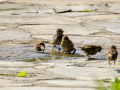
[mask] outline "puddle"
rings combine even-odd
[[[31,62],[42,61],[42,62],[50,60],[54,60],[67,59],[71,59],[77,57],[86,57],[83,55],[78,54],[80,53],[70,54],[63,53],[59,51],[54,50],[56,51],[48,52],[44,52],[46,53],[40,52],[36,53],[38,54],[42,54],[49,55],[53,55],[51,57],[37,58],[32,59],[18,60],[19,61]]]
[[[86,58],[86,56],[84,52],[78,48],[74,47],[76,48],[76,50],[75,54],[70,54],[62,53],[62,49],[61,51],[55,49],[55,50],[52,49],[52,45],[48,44],[46,44],[46,48],[44,52],[45,53],[41,52],[36,53],[35,49],[34,51],[34,46],[32,45],[27,45],[11,46],[4,46],[0,45],[0,60],[5,60],[18,61],[16,60],[21,61],[30,62],[41,61],[56,60],[66,60],[85,58],[84,57]],[[103,49],[101,53],[98,53],[95,55],[91,57],[100,58],[106,58],[106,56],[108,52],[109,51],[105,49],[104,51]]]
[[[52,58],[37,58],[31,59],[21,60],[17,60],[19,61],[32,62],[41,61],[45,62],[43,61],[53,60],[64,59],[61,57],[54,57]]]
[[[62,53],[61,51],[52,51],[52,55],[62,56],[69,57],[86,57],[83,55],[78,54],[80,53],[70,54]]]

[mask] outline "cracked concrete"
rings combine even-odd
[[[3,90],[22,90],[20,89],[29,90],[33,90],[31,89],[38,90],[62,90],[60,89],[67,90],[97,90],[99,86],[96,82],[101,83],[101,80],[112,79],[116,78],[114,77],[119,75],[120,72],[119,67],[120,58],[119,54],[115,67],[113,64],[109,67],[106,55],[108,52],[111,45],[117,45],[118,54],[120,51],[120,44],[119,40],[120,34],[119,28],[120,18],[120,12],[119,8],[120,2],[119,0],[83,0],[74,0],[74,2],[65,0],[64,1],[54,0],[33,0],[35,1],[27,0],[0,0],[0,73],[0,88]],[[76,50],[76,54],[65,54],[57,50],[53,51],[52,46],[49,42],[51,41],[53,36],[55,33],[57,28],[61,28],[64,30],[64,34],[69,36],[75,46]],[[97,58],[94,60],[88,60],[84,52],[76,47],[81,46],[87,45],[89,44],[101,45],[103,49],[100,53],[91,56]],[[42,40],[46,45],[45,53],[40,52],[36,53],[33,47],[36,40]],[[16,76],[22,71],[26,71],[26,77],[20,77]],[[111,83],[109,82],[102,82],[105,86],[106,90],[108,90]]]

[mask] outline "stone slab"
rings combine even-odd
[[[25,25],[23,26],[19,26],[19,28],[21,28],[32,33],[32,34],[36,36],[37,34],[46,35],[52,35],[50,34],[54,35],[55,34],[57,29],[60,28],[62,28],[64,30],[64,34],[69,35],[89,35],[90,34],[99,32],[101,30],[92,29],[94,28],[81,27],[78,25]],[[74,30],[74,34],[73,32]]]
[[[28,67],[35,65],[32,63],[27,63],[29,62],[25,63],[27,62],[14,61],[2,61],[1,59],[0,63],[0,67],[24,67],[28,66],[26,67],[30,66]]]
[[[119,0],[113,0],[115,1],[111,0],[83,0],[85,1],[81,0],[74,0],[74,3],[73,0],[68,0],[70,1],[66,0],[62,1],[62,2],[59,0],[46,0],[48,1],[44,0],[33,0],[35,1],[22,0],[18,1],[20,0],[15,1],[17,0],[9,0],[7,1],[18,2],[23,2],[30,3],[41,4],[49,6],[64,6],[68,4],[72,4],[72,5],[76,4],[79,5],[84,4],[82,5],[87,4],[92,4],[97,3],[108,2],[112,1],[110,2],[120,2]]]
[[[110,8],[109,7],[109,12],[116,13],[118,13],[119,15],[120,11],[120,6],[119,8],[120,4],[120,3],[112,3],[114,4],[109,4]]]
[[[98,6],[94,6],[86,5],[79,5],[77,6],[57,6],[53,8],[56,12],[61,13],[65,12],[69,12],[74,11],[72,12],[79,11],[92,10],[93,10],[93,11],[98,9]]]
[[[41,82],[49,84],[53,84],[59,86],[63,86],[76,87],[80,87],[93,88],[97,87],[97,83],[96,85],[94,81],[85,81],[71,80],[47,80],[45,81],[39,81]],[[37,83],[38,83],[38,82],[37,81]],[[107,85],[108,85],[108,84],[107,83]]]
[[[100,26],[104,28],[106,28],[106,30],[116,33],[118,33],[119,35],[120,31],[119,32],[120,27],[119,22],[117,23],[118,22],[114,23],[114,19],[112,22],[112,20],[107,22],[102,21],[98,21],[90,23],[91,25]]]
[[[87,5],[81,5],[77,6],[72,6],[71,9],[73,11],[82,11],[89,10],[93,10],[93,11],[98,9],[98,6],[94,6],[93,4],[93,6]]]
[[[0,26],[0,30],[3,30],[7,28],[7,27]]]
[[[3,30],[1,31],[0,32],[0,42],[4,40],[22,40],[20,41],[25,40],[32,40],[31,36],[30,38],[31,34],[23,31],[11,30]],[[5,37],[3,36],[6,35]],[[19,33],[19,34],[18,35],[18,33]]]
[[[41,9],[37,11],[39,12],[37,13],[44,14],[55,14],[55,11],[52,9]]]
[[[14,10],[19,9],[17,10],[21,9],[25,9],[26,8],[22,7],[24,5],[20,4],[15,3],[17,4],[15,4],[11,2],[5,1],[4,2],[0,2],[0,11],[9,10]]]
[[[36,58],[40,58],[45,59],[43,58],[48,58],[48,61],[50,58],[50,61],[52,57],[53,57],[55,56],[51,54],[51,46],[50,48],[47,44],[46,47],[45,53],[39,52],[40,53],[36,53],[34,49],[34,45],[26,45],[25,46],[23,45],[18,44],[20,45],[16,44],[18,45],[12,45],[14,46],[7,44],[9,45],[4,44],[6,45],[0,45],[0,52],[1,50],[0,54],[1,52],[0,56],[1,58],[0,59],[3,60],[13,60],[11,61],[18,60],[18,61],[23,60],[23,61],[26,60],[27,62],[27,59],[29,63],[30,61],[31,63],[32,59]],[[36,61],[35,59],[34,61]]]
[[[108,15],[104,14],[99,14],[101,15],[87,15],[83,17],[75,17],[77,18],[81,20],[81,19],[87,21],[85,22],[89,22],[90,23],[96,21],[94,20],[98,20],[103,21],[101,20],[109,21],[110,19],[110,22],[119,22],[119,19],[120,15],[118,14],[106,14]]]
[[[0,87],[6,87],[15,86],[13,87],[18,86],[27,86],[25,85],[29,86],[33,85],[33,82],[21,81],[19,82],[18,80],[18,82],[10,80],[0,79],[1,83],[0,82]]]
[[[82,16],[95,15],[102,15],[106,13],[100,12],[69,12],[67,13],[62,13],[58,15],[61,16],[65,16],[73,18],[75,17],[81,18],[85,18]],[[80,16],[81,16],[82,17],[80,17]]]
[[[120,23],[120,17],[119,19],[120,15],[119,14],[119,17],[116,17],[110,20],[111,23]]]
[[[86,67],[96,67],[107,68],[111,68],[115,69],[116,72],[118,70],[119,73],[119,62],[120,61],[116,60],[116,65],[114,67],[114,63],[115,62],[111,61],[112,65],[110,67],[107,59],[105,61],[102,62],[98,61],[100,62],[95,61],[97,62],[93,63],[92,62],[87,64]]]
[[[65,90],[84,90],[82,89],[87,90],[96,90],[93,88],[70,88],[56,87],[8,87],[10,88],[6,87],[2,87],[1,89],[4,90],[9,90],[7,89],[12,90],[29,90],[27,89],[31,90],[35,89],[33,90],[62,90],[60,89]]]
[[[105,68],[91,67],[54,67],[56,68],[51,68],[47,69],[47,71],[51,71],[51,72],[67,76],[73,78],[75,78],[79,80],[93,80],[97,78],[98,79],[115,78],[113,77],[118,76],[119,76],[119,73],[116,73],[118,72],[113,69],[115,68]]]
[[[110,44],[108,45],[117,44],[115,42],[107,38],[101,37],[87,37],[73,36],[69,36],[70,39],[74,42],[78,43],[82,45],[92,45],[90,44],[99,45],[107,45]]]
[[[55,17],[53,14],[53,17],[49,17],[49,15],[47,15],[48,17],[43,18],[45,17],[39,17],[40,13],[39,16],[37,13],[37,18],[34,13],[32,14],[26,14],[22,16],[18,17],[15,17],[15,16],[12,18],[0,17],[1,21],[0,22],[2,23],[6,23],[17,24],[15,23],[23,25],[26,24],[32,24],[30,25],[39,24],[44,25],[45,24],[49,25],[50,24],[63,24],[61,25],[66,24],[70,24],[70,25],[74,23],[77,24],[78,22],[73,19],[71,20],[68,19],[70,18],[62,17],[57,17],[59,16]]]
[[[7,1],[9,0],[0,0],[0,2]]]

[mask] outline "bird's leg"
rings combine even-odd
[[[37,54],[37,49],[36,52]]]
[[[90,59],[92,58],[88,55],[87,54],[88,59]]]
[[[44,49],[43,52],[44,54]]]
[[[54,50],[54,46],[53,44],[52,50]]]
[[[109,62],[109,66],[113,64],[112,63],[111,64],[109,59],[108,64]],[[115,64],[115,63],[114,62],[114,64]]]
[[[115,60],[114,62],[114,67],[115,65]]]
[[[60,48],[60,44],[59,47],[59,52],[61,49]]]
[[[68,54],[71,54],[69,51]]]
[[[76,50],[74,47],[74,50],[72,54],[75,54]]]
[[[88,55],[87,54],[88,59],[94,59],[96,58],[92,58]]]

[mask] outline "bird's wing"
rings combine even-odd
[[[107,55],[108,58],[112,57],[112,53],[111,50],[110,50]]]
[[[74,46],[73,42],[70,40],[70,43]]]
[[[96,47],[92,45],[86,45],[82,47],[78,46],[78,48],[85,49],[90,49]]]
[[[110,49],[110,51],[108,53],[107,57],[109,57],[113,58],[113,57],[118,55],[118,52],[116,50],[112,49]]]
[[[94,49],[94,47],[90,45],[87,45],[81,48],[83,50],[90,50]]]

